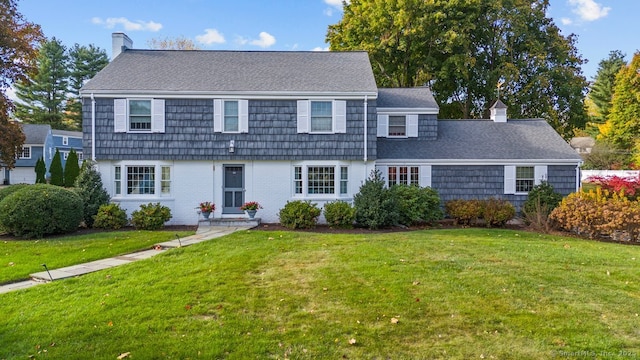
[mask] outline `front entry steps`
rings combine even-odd
[[[220,218],[200,219],[199,222],[201,224],[208,224],[211,226],[234,227],[241,226],[256,227],[260,225],[261,219],[257,217],[251,219],[244,217],[238,217],[236,218]]]

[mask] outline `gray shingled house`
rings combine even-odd
[[[131,212],[143,203],[160,202],[172,209],[172,224],[194,224],[199,219],[195,207],[202,201],[213,201],[217,206],[214,217],[244,217],[239,208],[245,201],[258,201],[264,208],[258,214],[264,222],[278,222],[277,213],[290,199],[312,200],[320,205],[333,200],[350,200],[374,168],[380,168],[389,184],[404,183],[435,187],[444,199],[498,196],[519,203],[535,183],[547,178],[560,192],[567,193],[576,190],[580,158],[544,120],[506,120],[506,108],[493,107],[493,120],[437,120],[438,106],[427,88],[399,89],[377,89],[366,52],[281,52],[134,50],[127,35],[115,33],[113,61],[83,87],[83,124],[85,156],[94,159],[113,200]]]

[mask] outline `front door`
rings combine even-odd
[[[241,214],[244,212],[240,208],[244,202],[244,186],[243,165],[224,165],[224,178],[223,191],[224,195],[223,214]]]

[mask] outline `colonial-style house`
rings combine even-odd
[[[498,101],[493,108],[492,120],[437,120],[438,106],[427,88],[397,89],[378,89],[366,52],[307,52],[136,50],[126,34],[114,33],[113,61],[82,87],[84,156],[94,159],[112,198],[130,213],[144,203],[159,202],[172,209],[172,224],[195,224],[198,220],[196,208],[201,201],[212,201],[216,204],[215,217],[242,217],[241,205],[246,201],[257,201],[263,206],[258,215],[264,222],[278,222],[277,212],[290,200],[309,200],[322,206],[325,202],[339,200],[351,201],[373,169],[380,169],[389,185],[401,183],[431,186],[440,192],[443,199],[497,197],[509,199],[517,204],[525,199],[530,188],[544,178],[565,194],[576,190],[580,158],[562,138],[543,120],[507,120],[505,105]]]

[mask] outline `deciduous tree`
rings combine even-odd
[[[501,100],[508,105],[510,117],[541,117],[547,119],[564,137],[571,137],[574,128],[584,128],[585,114],[582,102],[587,84],[579,67],[585,62],[577,53],[574,35],[564,36],[546,13],[549,4],[547,0],[463,0],[456,1],[440,0],[425,1],[419,0],[353,0],[344,6],[344,15],[340,22],[329,27],[327,37],[331,50],[365,50],[369,52],[377,83],[382,86],[409,87],[427,84],[431,87],[440,105],[440,116],[452,118],[484,117],[497,94],[496,85],[502,82]]]
[[[182,36],[175,38],[165,38],[163,39],[153,38],[147,41],[147,44],[150,49],[165,50],[201,50],[191,39],[186,38]]]
[[[17,81],[25,78],[27,73],[33,68],[36,53],[35,46],[43,37],[39,26],[25,20],[22,14],[17,11],[17,0],[0,0],[0,163],[4,166],[14,168],[17,153],[24,142],[25,138],[20,126],[10,121],[10,114],[14,105],[7,95],[7,90]]]

